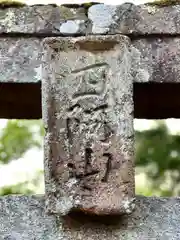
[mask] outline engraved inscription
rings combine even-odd
[[[72,99],[76,99],[76,100],[85,98],[93,96],[95,97],[102,96],[106,93],[106,81],[107,79],[108,65],[104,63],[102,64],[96,64],[77,70],[73,70],[71,74],[76,76],[74,77],[77,78],[78,78],[78,84],[76,88],[76,90],[72,96]]]
[[[90,176],[98,174],[102,169],[93,167],[93,161],[96,161],[96,155],[93,150],[93,143],[99,141],[102,148],[104,148],[104,153],[102,153],[102,157],[107,159],[105,166],[105,171],[104,175],[101,180],[103,182],[107,182],[109,173],[111,169],[111,163],[113,156],[111,153],[107,152],[107,145],[111,143],[109,143],[109,139],[113,133],[112,129],[108,124],[107,116],[106,115],[106,111],[109,107],[106,101],[107,101],[105,97],[107,93],[106,89],[108,74],[108,65],[105,63],[96,64],[72,71],[75,76],[75,81],[78,77],[78,85],[75,91],[72,96],[72,104],[67,110],[68,118],[66,119],[67,133],[67,138],[69,142],[69,155],[75,169],[74,175],[79,179],[83,179]],[[74,158],[73,149],[76,144],[73,139],[73,135],[75,132],[79,134],[84,141],[83,144],[83,156],[80,156],[81,160],[79,162],[83,163],[83,172],[77,172],[78,163]],[[98,106],[94,98],[102,98],[102,102]]]
[[[42,87],[43,93],[43,119],[46,125],[45,144],[45,175],[47,207],[48,212],[60,215],[66,215],[72,211],[82,211],[88,214],[103,215],[125,214],[132,212],[132,208],[131,203],[135,195],[134,186],[133,137],[133,78],[131,72],[132,59],[131,50],[131,43],[129,38],[121,35],[105,36],[104,35],[65,39],[60,37],[47,39],[44,50],[43,71]],[[113,48],[106,48],[104,45],[107,41],[113,44]],[[88,40],[88,46],[82,48],[82,44],[86,44]],[[101,51],[97,50],[97,45],[102,47]],[[54,55],[53,59],[49,56],[53,53]],[[55,49],[59,49],[58,53]]]
[[[116,35],[114,36],[94,36],[75,38],[57,38],[47,39],[43,63],[43,89],[43,117],[46,126],[45,145],[45,175],[47,207],[48,212],[64,216],[71,212],[76,210],[96,215],[123,214],[132,212],[130,204],[134,196],[133,139],[133,98],[132,93],[133,85],[133,81],[131,73],[131,43],[127,36]],[[113,48],[104,48],[106,41],[114,43]],[[97,51],[96,45],[103,46],[101,51]],[[82,44],[88,42],[88,48],[82,48]],[[53,51],[54,57],[52,60],[50,56]],[[59,48],[58,52],[51,50]]]
[[[111,167],[112,157],[113,159],[112,154],[108,153],[104,153],[103,156],[108,158],[107,159],[105,174],[103,178],[102,177],[102,182],[108,182],[109,171],[110,172],[111,171]]]

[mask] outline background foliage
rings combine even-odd
[[[35,148],[41,150],[42,148],[44,131],[42,121],[38,120],[8,120],[5,128],[0,129],[0,168],[7,164],[8,164],[13,160],[17,160],[24,157],[25,153],[30,149]],[[26,194],[34,193],[37,185],[39,185],[42,180],[43,171],[38,171],[35,173],[35,177],[24,182],[19,182],[9,186],[5,186],[2,188],[0,188],[0,195],[15,194],[21,193]],[[37,161],[41,161],[41,159],[37,159]],[[1,180],[1,175],[0,178]]]
[[[149,130],[143,131],[136,131],[135,140],[136,154],[136,172],[137,176],[136,185],[136,190],[137,194],[142,194],[148,196],[152,195],[165,196],[179,195],[180,191],[180,135],[171,135],[164,121],[156,121],[154,127]],[[1,167],[8,164],[13,160],[18,159],[23,157],[27,150],[33,148],[42,149],[43,139],[43,134],[44,134],[42,122],[41,120],[36,120],[32,121],[26,120],[25,121],[19,120],[9,120],[5,128],[0,129],[0,163]],[[12,194],[16,194],[20,193],[25,194],[34,193],[37,191],[32,186],[38,186],[42,180],[43,170],[36,173],[34,179],[30,179],[24,182],[16,183],[12,185],[0,188],[0,195]],[[42,159],[37,159],[37,161],[42,161]]]
[[[136,131],[136,166],[137,172],[144,172],[147,178],[146,186],[149,187],[144,191],[148,193],[145,195],[151,195],[172,196],[179,195],[180,191],[180,138],[180,134],[174,135],[170,134],[169,130],[167,126],[164,121],[156,121],[155,126],[149,130],[143,131],[142,132]],[[151,190],[150,193],[146,190]]]

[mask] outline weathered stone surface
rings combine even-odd
[[[74,38],[49,38],[45,39],[43,44],[44,48],[43,52],[45,56],[42,68],[43,70],[42,92],[43,106],[43,117],[46,130],[45,139],[45,171],[47,199],[47,207],[48,211],[64,215],[70,211],[76,209],[98,215],[130,213],[134,207],[134,149],[133,145],[134,141],[133,120],[133,79],[131,73],[131,54],[130,41],[128,37],[120,35],[114,36],[97,36]]]
[[[131,49],[132,67],[131,71],[132,73],[134,82],[180,82],[180,37],[173,38],[167,37],[162,38],[146,38],[132,41]],[[32,83],[36,82],[41,81],[41,74],[42,50],[41,43],[42,39],[32,38],[1,38],[0,45],[0,56],[1,60],[0,71],[0,82],[21,82]]]
[[[84,32],[86,28],[85,23],[85,21],[83,20],[70,20],[64,23],[60,26],[60,32],[63,34],[68,36],[70,34],[74,35],[76,34],[80,34]]]
[[[150,34],[175,34],[180,33],[180,5],[173,6],[173,5],[164,7],[145,5],[139,5],[137,6],[130,3],[125,3],[125,4],[114,6],[100,4],[91,6],[88,11],[88,17],[92,22],[92,34],[109,33],[114,34],[118,33],[127,34],[135,34],[139,35]]]
[[[68,31],[69,28],[66,28],[65,35],[72,35],[79,34],[86,35],[87,33],[92,34],[118,33],[127,34],[161,34],[180,34],[180,5],[173,5],[161,7],[162,6],[139,5],[137,6],[130,3],[125,3],[125,4],[114,6],[102,4],[98,4],[91,6],[88,10],[84,8],[73,8],[61,6],[43,5],[45,6],[28,6],[17,8],[0,9],[0,33],[14,33],[47,34],[63,34],[64,29],[61,25],[66,23],[66,21],[75,21],[74,25],[78,20],[85,21],[85,23],[82,30],[77,32],[75,31]],[[63,31],[61,32],[62,27]]]
[[[33,34],[31,33],[44,34],[61,34],[60,30],[60,26],[68,20],[88,20],[85,13],[85,9],[81,8],[76,9],[72,8],[68,8],[63,6],[57,7],[50,5],[45,5],[43,6],[27,6],[20,8],[16,8],[0,9],[0,33],[24,33],[22,34],[28,33]],[[80,32],[83,34],[86,32]],[[71,35],[71,32],[68,33]]]
[[[1,38],[0,43],[0,58],[1,62],[0,67],[0,82],[36,82],[41,81],[41,64],[42,54],[40,40],[36,38],[27,39],[25,38]]]
[[[111,217],[100,219],[102,223],[98,222],[97,218],[91,218],[77,214],[77,216],[71,216],[64,219],[46,215],[44,208],[44,198],[36,196],[9,196],[0,198],[0,239],[9,240],[62,240],[80,240],[84,239],[93,240],[101,239],[116,240],[142,240],[146,239],[151,240],[180,240],[180,234],[179,222],[180,216],[180,198],[157,198],[153,197],[149,198],[143,197],[137,197],[136,204],[136,210],[132,213],[134,214],[121,217]]]
[[[140,61],[135,61],[141,63],[141,68],[146,70],[144,71],[149,74],[149,78],[147,80],[150,82],[180,82],[180,39],[179,37],[173,38],[166,37],[161,38],[155,37],[157,38],[149,38],[151,39],[146,38],[133,41],[133,47],[135,47],[135,49],[133,50],[139,51]],[[143,82],[145,78],[139,78],[139,82]],[[136,77],[135,81],[138,82],[138,80]],[[142,72],[141,70],[138,72]]]
[[[117,6],[111,6],[103,4],[92,5],[88,10],[88,18],[91,20],[92,24],[92,33],[95,34],[105,34],[109,32],[111,27],[116,23],[115,19],[116,15]]]

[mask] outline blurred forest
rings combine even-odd
[[[180,135],[171,135],[164,121],[155,121],[154,127],[145,131],[136,131],[135,139],[136,157],[136,175],[140,177],[136,177],[136,193],[148,196],[156,195],[157,196],[174,196],[179,195],[180,191]],[[2,128],[0,126],[0,167],[7,165],[13,160],[23,158],[24,155],[29,149],[34,148],[42,150],[44,132],[42,122],[41,120],[32,120],[34,121],[26,120],[8,120],[6,127]],[[42,171],[38,171],[35,175],[34,179],[30,179],[24,182],[16,183],[12,185],[0,188],[0,195],[15,194],[27,194],[36,193],[36,188],[29,188],[29,181],[33,186],[38,186],[42,182],[43,168]],[[37,159],[37,161],[42,161],[42,159]]]
[[[0,168],[6,165],[10,164],[10,162],[14,160],[18,160],[19,158],[23,158],[26,152],[30,149],[34,148],[38,150],[42,150],[43,146],[43,140],[44,130],[43,125],[41,120],[8,120],[6,126],[2,129],[0,125]],[[15,183],[13,185],[1,187],[0,190],[0,195],[17,194],[29,194],[37,192],[31,189],[36,189],[36,186],[41,184],[40,181],[42,181],[43,169],[41,171],[36,171],[34,179],[29,179],[25,182]],[[42,159],[37,159],[37,161],[42,161]],[[2,180],[0,175],[0,177],[0,183]]]

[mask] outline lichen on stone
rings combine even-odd
[[[9,1],[5,0],[1,0],[3,1],[0,1],[0,9],[13,8],[18,8],[26,6],[26,4],[20,1],[8,0]]]
[[[69,36],[67,35],[73,34],[71,35],[81,33],[84,31],[85,31],[85,25],[84,20],[73,20],[75,21],[70,20],[64,23],[60,26],[60,32],[63,34]]]
[[[59,7],[65,6],[64,7],[72,9],[71,8],[77,9],[82,8],[83,8],[86,16],[88,15],[88,10],[91,6],[96,5],[101,3],[95,2],[86,2],[88,3],[78,4],[63,4]]]
[[[93,5],[98,4],[100,3],[97,2],[86,2],[88,3],[78,4],[64,4],[60,5],[63,6],[71,8],[82,8],[82,7],[86,9],[87,9]]]
[[[150,2],[144,5],[149,5],[154,6],[163,7],[167,6],[180,5],[180,0],[156,0],[152,2]]]
[[[81,8],[83,7],[76,9],[78,8],[68,8],[64,6],[60,5],[62,6],[59,6],[60,11],[60,15],[61,19],[71,20],[80,19],[85,19],[85,17],[86,17],[84,8]]]

